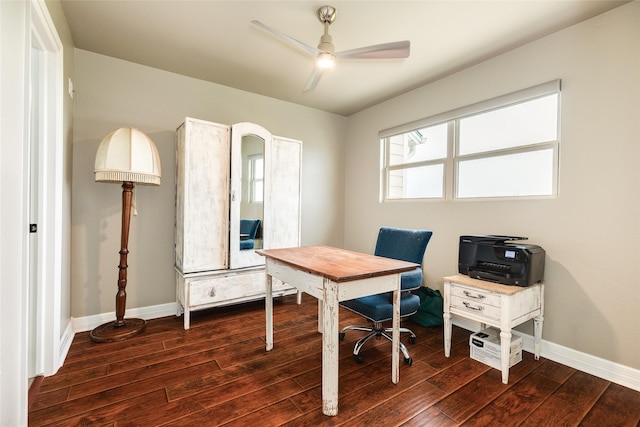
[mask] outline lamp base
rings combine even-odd
[[[142,332],[146,326],[145,320],[136,318],[124,319],[124,325],[120,326],[115,326],[115,321],[101,325],[92,330],[90,334],[91,341],[102,343],[105,342],[113,342],[125,340]]]

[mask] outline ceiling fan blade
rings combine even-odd
[[[405,58],[409,57],[410,51],[410,41],[399,41],[397,42],[393,42],[375,45],[349,50],[335,53],[336,59],[382,59]]]
[[[322,76],[324,69],[314,68],[305,86],[304,91],[305,92],[309,91],[315,88],[319,81]]]
[[[308,45],[279,31],[264,24],[256,20],[251,21],[251,23],[256,26],[262,29],[267,31],[305,53],[315,56],[320,53],[319,49]]]

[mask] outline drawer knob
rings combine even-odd
[[[463,302],[464,306],[469,309],[477,311],[483,311],[484,309],[484,307],[482,306],[474,306],[471,304],[467,302]]]
[[[464,295],[467,297],[475,299],[484,299],[485,297],[484,295],[480,294],[474,294],[465,290],[464,292],[463,290]]]
[[[215,287],[213,287],[210,289],[209,296],[211,297],[215,297],[216,295]]]

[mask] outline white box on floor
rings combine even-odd
[[[471,335],[469,340],[470,350],[470,357],[475,360],[482,362],[496,369],[501,369],[501,346],[500,331],[495,328],[488,328]],[[517,336],[512,334],[511,341],[509,368],[522,360],[522,350],[523,342],[522,337]]]

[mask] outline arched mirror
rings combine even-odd
[[[255,266],[264,264],[264,258],[255,254],[255,250],[264,248],[264,230],[270,226],[265,223],[264,207],[265,193],[265,150],[271,139],[271,134],[265,129],[253,123],[240,123],[232,126],[231,187],[230,226],[229,244],[230,250],[230,268],[239,268]]]
[[[264,141],[261,137],[252,134],[242,135],[241,144],[242,166],[242,196],[240,202],[240,250],[263,249],[264,207]]]

